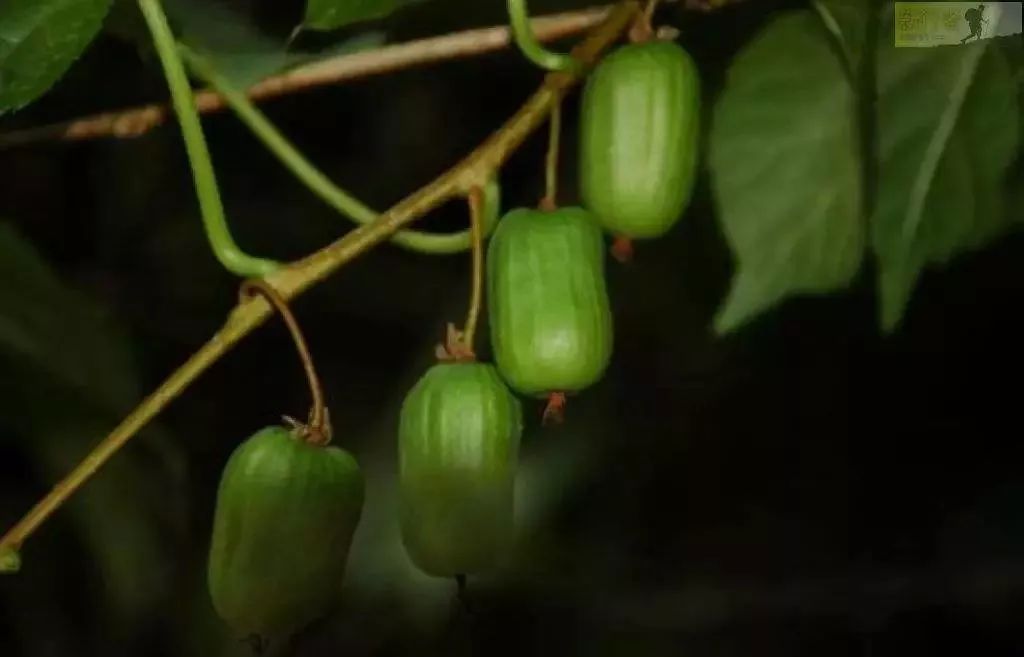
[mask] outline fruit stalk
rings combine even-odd
[[[655,31],[653,27],[653,18],[658,4],[658,0],[648,0],[643,12],[637,18],[634,24],[629,31],[629,38],[631,42],[638,43],[648,41],[655,37]]]
[[[545,195],[541,200],[539,207],[547,212],[557,208],[557,197],[559,154],[561,127],[561,104],[557,103],[552,106],[549,124],[549,141],[545,164]]]
[[[470,210],[470,226],[472,246],[472,276],[470,304],[464,329],[464,338],[465,346],[470,352],[474,352],[474,340],[482,303],[484,271],[483,236],[484,193],[480,187],[474,187],[467,196]]]
[[[252,279],[242,283],[240,294],[242,301],[254,295],[262,296],[285,321],[296,347],[306,375],[312,398],[308,427],[300,427],[304,438],[309,442],[317,444],[328,444],[331,438],[331,428],[329,422],[322,389],[309,349],[299,326],[287,303],[276,290],[264,281]]]

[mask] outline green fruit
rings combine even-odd
[[[226,466],[219,486],[208,565],[208,584],[214,607],[222,618],[239,633],[267,636],[289,634],[326,613],[341,588],[351,541],[361,516],[365,490],[364,478],[355,458],[338,447],[308,444],[283,427],[273,426],[259,431],[235,449]]]
[[[661,236],[679,220],[691,197],[698,160],[698,136],[700,117],[700,82],[696,65],[686,51],[673,42],[653,41],[623,46],[601,61],[589,75],[582,97],[580,124],[580,190],[584,205],[593,212],[608,231],[618,236],[641,239]]]
[[[400,520],[403,544],[413,563],[427,573],[442,578],[469,574],[497,566],[514,528],[514,485],[522,427],[521,405],[490,364],[463,362],[438,364],[429,369],[410,391],[401,408],[399,435]]]
[[[601,378],[610,360],[613,343],[613,321],[604,275],[604,245],[602,233],[591,213],[581,208],[568,207],[550,211],[521,208],[511,211],[499,223],[488,248],[488,280],[491,338],[496,366],[509,385],[521,394],[539,397],[582,390]]]

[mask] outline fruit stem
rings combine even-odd
[[[549,142],[545,165],[545,195],[541,200],[538,207],[545,211],[554,211],[557,207],[557,194],[560,134],[561,130],[560,110],[561,102],[554,102],[550,111],[549,133]]]
[[[472,247],[472,278],[470,304],[464,329],[463,340],[469,351],[473,352],[474,339],[482,304],[484,271],[483,232],[484,193],[480,187],[473,187],[467,197],[470,210],[470,227]]]
[[[247,296],[261,295],[283,319],[288,327],[303,365],[311,392],[312,402],[308,425],[301,432],[305,441],[316,444],[325,444],[331,441],[331,432],[327,412],[324,405],[322,388],[314,366],[313,361],[298,323],[283,297],[270,285],[264,281],[256,279],[248,279],[241,285],[241,295],[243,302]]]
[[[544,47],[533,32],[525,0],[507,0],[507,6],[511,24],[513,37],[515,42],[524,56],[538,66],[546,70],[556,72],[577,72],[582,65],[572,55],[557,53],[549,50]]]
[[[475,361],[474,340],[482,304],[484,280],[484,257],[483,250],[484,214],[490,210],[486,205],[488,201],[486,192],[480,186],[473,186],[466,196],[470,212],[470,231],[472,247],[472,267],[470,300],[466,320],[462,331],[457,330],[453,324],[448,324],[445,343],[436,348],[437,357],[442,360],[453,360],[457,362]]]
[[[656,33],[653,27],[653,17],[659,0],[648,0],[643,13],[639,15],[629,31],[629,40],[634,43],[640,43],[648,41],[655,37]]]
[[[175,38],[159,0],[137,0],[150,32],[161,63],[179,122],[191,169],[206,234],[215,256],[226,269],[239,276],[265,276],[280,268],[280,263],[247,255],[236,244],[230,233],[213,166],[200,121],[196,103],[185,68],[176,46]]]

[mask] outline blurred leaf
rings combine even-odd
[[[312,53],[295,53],[296,65],[304,65],[363,50],[380,47],[386,42],[386,33],[379,31],[369,31],[329,46],[318,52]]]
[[[181,41],[214,62],[218,69],[238,86],[248,86],[263,78],[278,72],[301,60],[301,56],[289,53],[284,39],[273,37],[261,31],[248,17],[237,12],[220,3],[209,0],[165,0],[165,8]]]
[[[857,71],[860,67],[867,35],[867,21],[875,15],[870,0],[814,0],[813,6],[826,28],[836,39],[848,61],[851,71]]]
[[[728,332],[787,297],[798,294],[832,291],[849,283],[856,274],[862,261],[865,241],[861,202],[861,185],[855,101],[840,64],[816,18],[807,11],[786,15],[770,23],[736,58],[730,68],[724,91],[715,107],[710,138],[710,160],[715,194],[726,236],[738,260],[738,271],[727,300],[714,319],[717,331]]]
[[[418,2],[423,0],[307,0],[304,27],[319,30],[333,30],[357,22],[385,17],[401,7]]]
[[[139,397],[127,336],[95,304],[62,283],[34,249],[9,226],[0,224],[0,276],[17,284],[0,286],[0,359],[6,375],[0,381],[0,422],[9,441],[12,437],[33,462],[40,477],[51,483],[68,473]],[[121,618],[138,618],[174,583],[170,572],[175,563],[169,541],[171,499],[180,500],[180,492],[168,495],[176,479],[171,451],[152,449],[160,445],[146,439],[147,450],[132,450],[111,462],[70,501],[66,508],[95,559],[111,609]]]
[[[111,8],[104,22],[103,31],[107,34],[137,46],[141,50],[151,50],[151,38],[148,28],[139,8],[136,0],[113,0]]]
[[[139,388],[131,373],[133,369],[128,338],[109,316],[97,306],[64,285],[49,268],[39,254],[8,225],[0,223],[0,280],[18,283],[0,286],[0,354],[14,355],[66,386],[86,395],[103,409],[117,413],[126,408],[139,396]]]
[[[957,255],[983,246],[1003,233],[1009,224],[1003,205],[1003,177],[1017,150],[1019,107],[1007,61],[997,48],[987,48],[987,42],[944,48],[897,48],[883,39],[878,51],[878,84],[879,190],[873,221],[873,243],[879,259],[880,319],[884,331],[898,326],[919,275],[930,264],[946,263]]]
[[[29,104],[45,93],[59,80],[90,44],[99,31],[112,0],[4,0],[0,5],[0,114]]]
[[[383,33],[373,32],[354,36],[331,45],[319,52],[289,52],[287,40],[263,33],[252,20],[220,3],[207,0],[166,0],[167,11],[174,23],[181,42],[212,62],[220,72],[239,87],[249,86],[265,78],[302,65],[380,45],[384,39]]]
[[[119,619],[130,622],[143,616],[166,597],[175,580],[176,561],[169,526],[175,513],[174,505],[181,503],[179,490],[169,495],[172,486],[168,472],[152,464],[153,454],[140,454],[138,442],[126,449],[135,451],[112,461],[70,500],[66,506],[102,580],[105,601]],[[42,415],[47,408],[44,401],[25,398],[34,407],[25,414],[33,423],[21,428],[21,436],[31,436],[33,443],[28,451],[37,465],[39,473],[48,481],[55,481],[64,476],[85,456],[85,452],[113,426],[108,415],[91,412],[83,407],[47,418]]]
[[[1008,186],[1009,192],[1006,211],[1007,221],[1013,224],[1019,224],[1024,223],[1024,166],[1020,166],[1016,175]]]

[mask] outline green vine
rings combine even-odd
[[[220,94],[236,115],[281,163],[316,196],[343,215],[359,224],[367,224],[378,218],[379,214],[337,185],[305,157],[251,101],[223,75],[219,73],[210,61],[184,45],[179,44],[179,50],[192,71]],[[471,234],[469,230],[446,234],[437,234],[412,230],[399,232],[390,239],[393,244],[415,252],[439,255],[465,251],[471,247]],[[495,179],[487,185],[486,193],[484,230],[488,235],[496,223],[500,204],[500,189]]]
[[[571,56],[551,51],[544,47],[533,32],[525,0],[507,0],[507,6],[514,40],[520,50],[527,58],[538,66],[549,71],[561,71],[566,72],[579,70],[581,64]]]
[[[205,231],[214,254],[224,267],[234,274],[244,277],[261,277],[276,271],[281,265],[277,262],[248,255],[238,247],[230,233],[209,152],[202,129],[197,108],[185,68],[179,56],[175,38],[159,0],[137,0],[153,39],[154,45],[164,71],[189,158]]]

